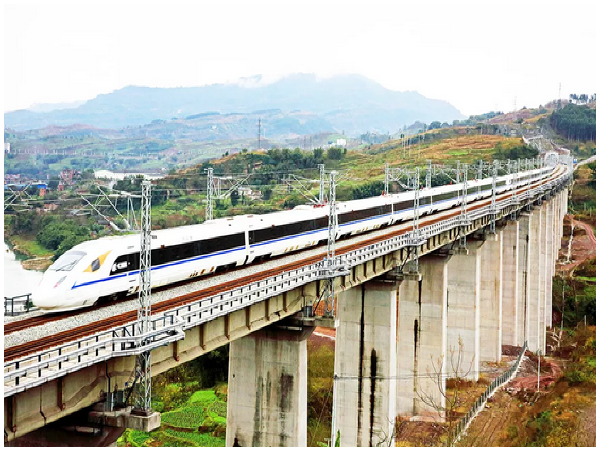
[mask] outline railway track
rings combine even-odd
[[[49,336],[4,349],[4,361],[6,362],[74,340],[129,323],[137,319],[137,310],[133,310],[112,317],[81,326]],[[160,302],[152,305],[152,315],[160,314],[177,307],[223,292],[292,270],[321,261],[326,255],[326,251],[316,255],[272,269],[263,271],[234,280]],[[412,224],[408,223],[394,231],[339,248],[335,253],[339,255],[404,234],[412,230]],[[33,318],[5,324],[5,335],[15,332],[21,329],[42,325],[66,317],[62,316],[40,316]],[[433,217],[422,219],[419,223],[421,227],[452,218],[461,214],[460,205],[451,210],[437,214]],[[491,200],[484,200],[468,207],[467,212],[482,208],[491,204]],[[506,193],[497,197],[496,202],[509,198],[513,193]],[[533,189],[543,183],[539,182],[531,185]],[[517,190],[518,194],[525,192],[527,188]],[[547,180],[554,180],[558,175]]]

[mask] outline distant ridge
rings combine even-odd
[[[209,85],[200,87],[158,88],[131,86],[98,96],[75,108],[39,112],[28,110],[22,110],[4,113],[5,126],[16,130],[37,129],[52,125],[66,126],[79,122],[101,128],[119,129],[129,126],[140,126],[158,119],[165,120],[215,114],[242,113],[284,111],[301,111],[316,114],[338,131],[344,131],[346,135],[356,135],[368,131],[393,132],[403,125],[409,125],[417,120],[428,123],[435,120],[444,122],[464,118],[460,111],[446,101],[429,99],[416,92],[400,92],[387,89],[375,82],[359,75],[342,75],[320,80],[313,74],[294,74],[269,84],[261,84],[260,78],[254,77],[248,82]],[[45,105],[36,105],[39,110],[45,110]]]

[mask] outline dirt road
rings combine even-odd
[[[586,234],[574,234],[571,249],[571,260],[568,264],[562,263],[557,264],[557,271],[559,271],[566,275],[570,275],[576,267],[596,255],[596,238],[592,227],[584,222],[575,220],[572,215],[566,215],[565,220],[572,221],[576,230],[584,230]],[[559,261],[565,261],[567,256],[565,248],[561,250]]]
[[[579,225],[585,229],[588,236],[594,247],[596,246],[596,238],[592,227],[584,222],[575,220],[575,224]]]

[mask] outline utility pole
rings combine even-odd
[[[330,446],[335,448],[336,444],[337,434],[336,426],[335,407],[337,400],[337,390],[336,386],[338,379],[337,373],[334,373],[333,380],[333,397],[332,418],[331,435],[331,439]]]
[[[521,203],[516,199],[517,187],[517,179],[520,169],[520,158],[509,165],[510,171],[512,174],[512,182],[511,197],[511,201],[512,205],[517,206]],[[517,214],[516,210],[512,210],[510,216],[513,221],[517,219]],[[509,162],[510,164],[510,159]]]
[[[324,193],[325,187],[325,173],[324,164],[318,164],[320,181],[319,188],[319,204],[323,206],[325,199]]]
[[[329,173],[329,196],[328,200],[329,204],[328,241],[327,248],[327,258],[326,262],[328,271],[333,272],[335,261],[335,244],[338,225],[336,205],[336,170]],[[330,276],[327,280],[324,314],[325,317],[334,317],[335,300],[334,277]]]
[[[431,188],[432,180],[432,161],[430,160],[426,160],[427,164],[426,181],[426,188],[429,189]]]
[[[141,225],[140,242],[140,259],[138,307],[137,318],[137,333],[141,338],[137,345],[142,346],[149,340],[146,335],[150,330],[151,300],[151,187],[150,180],[142,180],[142,189]],[[151,356],[150,351],[145,351],[136,356],[136,378],[138,382],[138,393],[136,400],[135,412],[139,415],[149,416],[151,409]]]
[[[478,187],[478,197],[482,196],[481,195],[481,182],[483,178],[483,160],[479,160],[477,171]]]
[[[330,276],[326,280],[326,288],[324,310],[324,317],[335,318],[335,279],[333,275],[335,260],[335,242],[338,224],[336,207],[335,194],[336,188],[335,183],[336,171],[332,171],[329,175],[329,215],[327,255],[327,268],[330,272]],[[335,448],[336,432],[335,410],[336,392],[336,387],[337,375],[334,371],[333,384],[333,399],[331,437],[331,446]]]
[[[384,191],[385,195],[389,195],[389,164],[387,163],[385,163],[384,172],[385,172],[384,187]]]
[[[541,360],[541,351],[538,349],[537,353],[538,359],[537,379],[537,392],[539,392],[540,388],[540,378]]]
[[[491,211],[492,219],[490,228],[493,235],[496,231],[495,223],[496,221],[496,187],[497,169],[497,165],[498,161],[494,159],[492,170],[492,190],[491,207]]]
[[[214,189],[214,185],[213,168],[204,169],[207,173],[207,197],[206,216],[205,221],[212,220],[213,218],[213,207]]]

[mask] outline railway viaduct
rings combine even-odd
[[[435,369],[435,363],[445,372],[452,352],[462,340],[466,376],[476,379],[483,361],[500,361],[502,344],[521,346],[527,341],[529,350],[545,352],[546,327],[551,326],[552,278],[561,243],[563,217],[566,213],[571,170],[560,164],[551,177],[526,189],[497,196],[494,210],[489,199],[470,204],[465,215],[459,207],[422,218],[417,240],[410,224],[389,227],[389,233],[373,238],[366,237],[360,246],[339,246],[336,252],[349,270],[334,279],[337,302],[335,359],[336,393],[334,412],[342,446],[377,445],[379,435],[391,436],[395,416],[428,416],[443,420],[438,411],[421,401],[423,394],[443,402],[437,383],[422,375]],[[68,340],[30,346],[18,353],[5,348],[4,383],[4,432],[5,443],[102,400],[106,393],[119,391],[132,382],[136,353],[150,349],[154,376],[230,342],[227,444],[246,446],[306,446],[307,362],[306,339],[316,325],[327,325],[327,321],[302,315],[314,303],[325,282],[322,255],[286,266],[193,301],[184,302],[153,315],[151,338],[144,347],[133,323],[104,326]],[[418,272],[407,273],[402,266],[418,250]],[[143,419],[124,425],[145,428],[153,426]],[[117,411],[111,419],[119,422]]]

